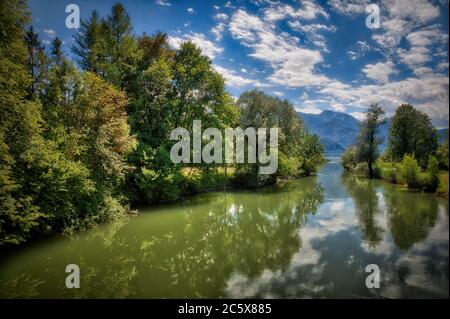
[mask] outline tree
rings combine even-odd
[[[174,56],[174,51],[170,49],[168,42],[168,38],[166,33],[161,32],[157,32],[154,36],[149,36],[145,34],[138,39],[138,47],[143,51],[141,60],[139,64],[140,68],[144,70],[148,68],[153,61],[163,56],[170,57]]]
[[[377,137],[378,129],[383,123],[385,121],[381,118],[384,114],[383,109],[376,104],[372,104],[368,109],[366,113],[366,118],[361,125],[359,133],[355,144],[356,154],[356,158],[357,162],[364,162],[367,164],[370,178],[374,177],[373,165],[378,157],[379,156],[378,147],[382,142],[382,139]]]
[[[45,61],[43,58],[44,50],[44,46],[42,46],[40,41],[38,38],[38,34],[34,32],[34,30],[31,25],[25,35],[25,42],[27,46],[28,56],[27,65],[32,81],[31,85],[29,87],[29,97],[33,97],[38,89],[38,85],[42,79],[41,76],[41,69]]]
[[[440,168],[447,170],[449,169],[449,141],[448,136],[447,138],[439,147],[436,155],[439,163]]]
[[[123,179],[128,168],[126,161],[124,156],[132,150],[135,145],[135,141],[134,137],[130,135],[130,129],[125,108],[128,102],[125,94],[92,73],[87,72],[82,75],[82,82],[73,105],[71,112],[72,129],[78,131],[85,150],[80,157],[88,166],[93,171],[95,180],[101,184],[107,184],[111,182],[115,182]]]
[[[190,41],[182,44],[175,56],[174,61],[173,81],[174,111],[173,119],[174,127],[183,127],[188,129],[192,127],[192,121],[195,119],[202,120],[206,126],[215,127],[220,127],[229,122],[230,116],[234,111],[227,94],[223,77],[213,69],[211,61],[207,56],[203,55],[200,48]]]
[[[101,33],[105,31],[104,23],[99,18],[97,11],[94,10],[91,14],[90,20],[82,20],[80,29],[74,36],[74,43],[71,47],[72,52],[78,57],[78,63],[83,70],[89,71],[99,75],[101,75],[101,67],[105,60],[104,51],[105,44]]]
[[[279,138],[278,143],[280,164],[290,168],[287,170],[294,173],[290,176],[297,176],[302,174],[307,175],[314,171],[318,164],[322,162],[323,149],[317,136],[309,134],[301,118],[298,117],[293,106],[289,101],[269,96],[259,90],[244,92],[238,99],[237,104],[240,110],[240,117],[239,126],[243,129],[248,127],[259,128],[279,128]],[[255,178],[258,171],[258,165],[242,165],[244,172],[249,173]]]
[[[46,146],[42,143],[41,128],[42,122],[39,103],[28,100],[33,80],[29,71],[29,53],[25,40],[25,27],[29,21],[29,14],[24,1],[5,0],[0,2],[0,40],[1,44],[0,49],[0,171],[0,245],[21,243],[29,237],[31,232],[35,230],[39,224],[42,215],[33,201],[33,190],[29,186],[33,176],[40,173],[28,168],[39,158],[40,150]]]
[[[404,104],[398,107],[392,120],[391,126],[389,130],[387,155],[394,161],[401,161],[405,154],[413,155],[422,167],[426,167],[430,155],[434,155],[438,147],[436,130],[434,128],[428,115],[416,109],[411,105]]]
[[[102,67],[105,71],[105,79],[116,86],[121,89],[126,89],[136,68],[142,52],[138,48],[136,40],[132,37],[132,29],[131,20],[124,7],[120,4],[116,4],[112,8],[111,12],[104,21],[104,31],[102,34],[104,37],[106,59]]]

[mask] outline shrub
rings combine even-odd
[[[401,163],[401,167],[400,169],[401,175],[407,183],[408,187],[413,188],[420,188],[420,183],[419,179],[420,169],[418,162],[414,158],[414,157],[407,155],[405,155]]]
[[[342,165],[344,169],[348,171],[352,171],[355,167],[357,163],[356,156],[356,149],[353,147],[349,147],[343,155],[341,159],[342,159]]]
[[[428,164],[427,171],[423,173],[420,174],[420,182],[421,188],[425,191],[430,192],[434,192],[437,190],[439,183],[439,164],[436,158],[432,156],[430,156],[429,162]]]

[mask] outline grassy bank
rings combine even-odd
[[[444,170],[439,170],[438,162],[432,157],[429,162],[428,166],[425,168],[421,167],[413,157],[406,155],[401,162],[390,162],[379,159],[374,166],[374,178],[381,179],[390,183],[403,185],[410,189],[420,190],[424,192],[433,193],[441,197],[448,198],[448,185],[449,181],[448,176],[448,171]],[[369,171],[367,165],[364,163],[359,163],[352,165],[345,163],[344,167],[346,171],[357,175],[369,177]]]

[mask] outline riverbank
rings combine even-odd
[[[428,193],[434,194],[439,197],[449,199],[449,172],[443,170],[439,171],[437,163],[432,164],[426,169],[422,169],[412,157],[406,156],[402,162],[389,162],[378,160],[374,166],[374,174],[373,178],[383,180],[392,184],[402,185],[412,190],[417,190]],[[356,165],[350,165],[343,163],[343,168],[348,172],[355,175],[369,178],[367,166],[365,163],[359,163]]]

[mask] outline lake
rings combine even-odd
[[[376,180],[371,180],[344,175],[338,159],[331,158],[316,175],[257,190],[235,190],[197,195],[181,203],[141,209],[138,216],[68,237],[56,237],[38,242],[2,256],[0,262],[0,298],[6,298],[283,298],[440,298],[449,296],[449,254],[448,201],[430,194],[408,191],[403,187]],[[67,264],[77,264],[80,268],[80,289],[68,289],[65,285],[66,274],[65,269]],[[366,267],[370,264],[377,264],[380,270],[380,288],[366,288]]]

